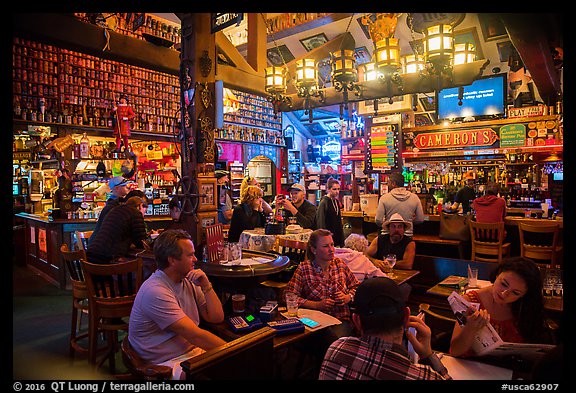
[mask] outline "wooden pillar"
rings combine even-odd
[[[182,186],[178,191],[188,195],[188,206],[183,206],[184,212],[197,205],[198,197],[193,195],[198,193],[198,176],[213,176],[216,155],[214,139],[215,111],[215,97],[214,90],[216,53],[215,36],[210,32],[211,22],[211,13],[187,13],[177,15],[181,18],[182,30],[180,75],[181,97],[181,113],[182,135],[181,144],[182,166]],[[202,241],[202,232],[196,214],[184,214],[184,220],[188,225],[197,245]]]

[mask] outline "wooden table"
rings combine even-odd
[[[395,281],[397,285],[400,285],[404,283],[414,277],[420,273],[421,272],[417,270],[397,269],[393,269],[394,276],[393,280]]]

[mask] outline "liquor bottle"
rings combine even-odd
[[[80,142],[80,157],[81,159],[85,159],[89,158],[89,140],[86,133],[84,132]]]

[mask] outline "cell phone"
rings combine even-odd
[[[319,323],[311,319],[306,317],[299,318],[299,320],[305,325],[313,329],[319,326]]]

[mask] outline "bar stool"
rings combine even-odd
[[[510,243],[504,243],[505,229],[504,222],[492,223],[481,223],[474,221],[470,221],[471,243],[472,243],[471,260],[476,261],[501,263],[503,258],[508,256],[510,253]]]
[[[559,243],[559,223],[552,221],[547,221],[543,220],[537,224],[521,221],[518,224],[521,256],[527,258],[534,259],[536,263],[545,264],[549,263],[550,267],[555,267],[559,266],[559,257],[562,251],[562,247]]]
[[[128,319],[138,290],[143,282],[142,258],[138,257],[124,262],[116,262],[109,264],[95,264],[82,260],[81,262],[88,292],[89,304],[89,339],[88,354],[89,362],[93,367],[98,368],[108,359],[111,373],[115,374],[115,359],[116,353],[120,347],[119,334],[122,331],[128,332]],[[98,351],[98,331],[105,333],[107,355],[97,360]]]
[[[82,329],[82,314],[88,311],[88,293],[81,266],[81,260],[86,259],[85,250],[69,250],[68,245],[64,243],[60,249],[72,286],[72,313],[71,320],[70,343],[69,356],[71,361],[73,361],[76,353],[81,354],[88,354],[88,345],[82,345],[80,342],[88,337],[88,331],[81,333]]]

